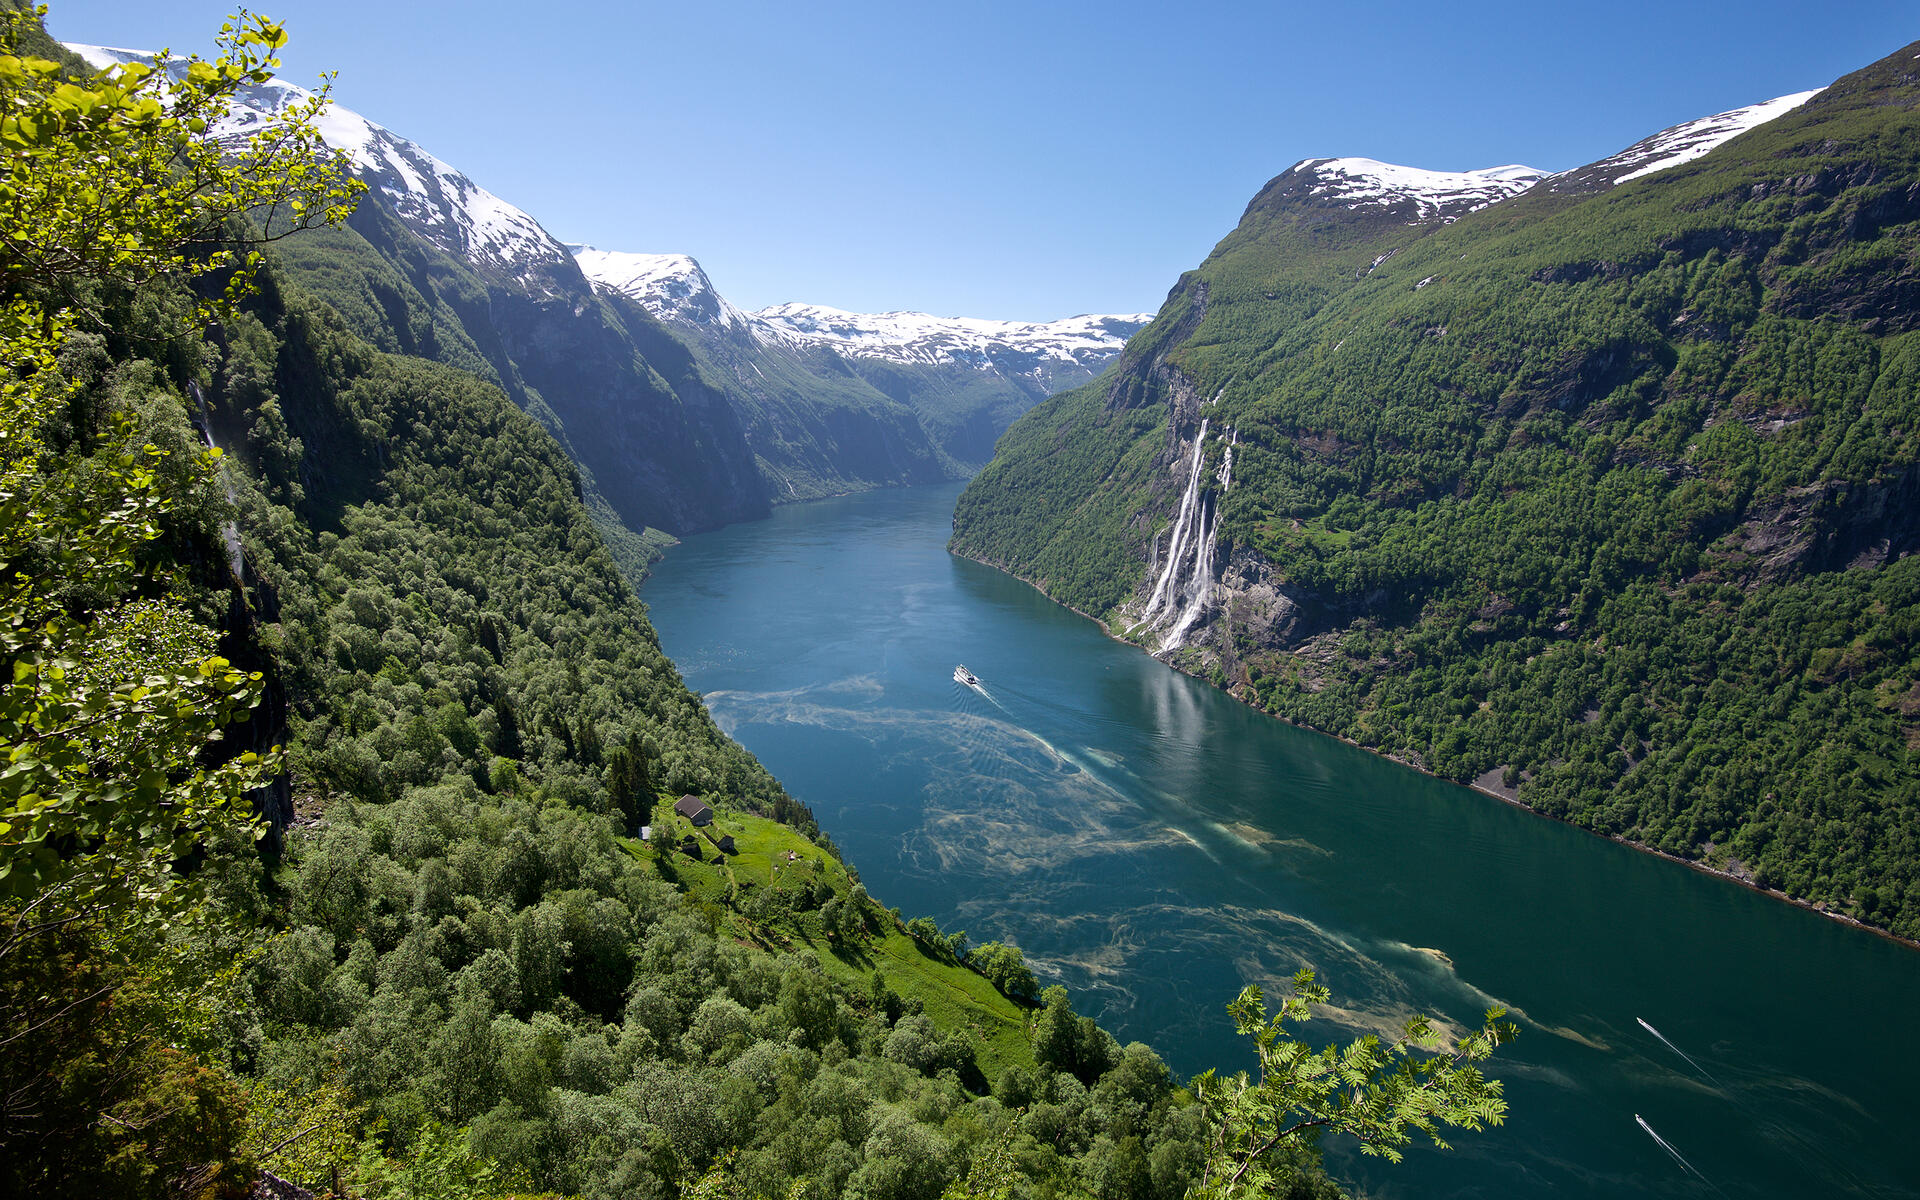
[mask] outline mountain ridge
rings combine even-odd
[[[1145,322],[1146,316],[1081,316],[1045,323],[938,317],[917,313],[857,314],[821,305],[790,303],[746,313],[721,295],[696,259],[688,255],[607,251],[576,244],[571,249],[601,297],[638,307],[693,346],[710,379],[724,380],[741,412],[762,475],[780,500],[803,500],[868,487],[923,483],[965,477],[990,457],[993,443],[1012,420],[1048,394],[1090,380],[1118,358],[1126,336]]]
[[[754,311],[741,310],[721,295],[697,260],[688,254],[608,251],[581,244],[568,244],[584,273],[598,286],[619,292],[644,305],[659,319],[750,330],[758,340],[804,348],[826,345],[848,355],[878,358],[903,364],[947,360],[963,354],[981,354],[996,343],[1077,363],[1103,362],[1117,353],[1125,341],[1118,331],[1145,324],[1152,314],[1107,315],[1081,314],[1048,322],[1023,322],[981,318],[943,317],[908,309],[866,314],[808,302],[785,302]]]
[[[1014,418],[1051,391],[1086,381],[1116,357],[1129,326],[1123,317],[1046,325],[926,318],[909,353],[888,354],[873,337],[846,338],[847,316],[816,305],[764,318],[743,313],[720,296],[696,261],[685,255],[618,255],[565,245],[537,221],[417,144],[336,103],[318,123],[326,143],[346,155],[370,189],[347,229],[298,236],[276,248],[284,267],[346,316],[356,333],[386,350],[426,357],[481,374],[545,424],[582,469],[584,493],[631,577],[639,578],[668,537],[765,515],[770,505],[865,489],[964,478],[990,456],[993,442]],[[240,139],[276,112],[312,97],[308,89],[277,81],[249,88],[215,135]],[[72,49],[96,67],[150,57],[146,52],[75,44]],[[589,279],[583,261],[613,281]]]
[[[1185,274],[1107,380],[1047,401],[1014,426],[956,507],[954,551],[1015,573],[1169,661],[1265,709],[1601,832],[1707,865],[1912,938],[1920,928],[1920,882],[1899,830],[1914,819],[1919,780],[1920,666],[1902,647],[1913,609],[1920,413],[1907,373],[1920,291],[1920,87],[1907,49],[1821,89],[1682,123],[1454,219],[1411,194],[1340,202],[1306,159],[1264,186],[1203,265]],[[1784,686],[1782,716],[1753,707]]]

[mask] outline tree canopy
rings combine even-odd
[[[1229,1007],[1239,1033],[1252,1038],[1258,1055],[1258,1076],[1202,1074],[1195,1082],[1195,1091],[1207,1111],[1211,1131],[1206,1168],[1191,1194],[1200,1200],[1270,1195],[1276,1182],[1275,1162],[1287,1162],[1288,1151],[1330,1132],[1354,1137],[1362,1153],[1398,1162],[1415,1134],[1425,1134],[1438,1148],[1448,1148],[1440,1127],[1476,1130],[1501,1124],[1507,1112],[1501,1082],[1485,1078],[1478,1065],[1518,1032],[1499,1007],[1488,1010],[1482,1027],[1452,1042],[1425,1016],[1411,1017],[1398,1037],[1386,1043],[1373,1034],[1315,1051],[1287,1034],[1286,1023],[1308,1021],[1315,1005],[1325,1004],[1331,996],[1310,970],[1302,970],[1270,1020],[1263,990],[1247,986]]]
[[[233,1092],[160,1036],[197,1019],[191,997],[224,976],[204,959],[216,938],[178,936],[203,913],[180,868],[207,839],[251,819],[248,795],[277,769],[278,751],[226,753],[220,739],[258,700],[262,679],[215,652],[219,631],[186,604],[144,548],[162,535],[170,513],[205,487],[215,458],[157,444],[137,411],[90,409],[73,372],[108,304],[217,270],[226,273],[218,291],[153,328],[164,338],[198,337],[196,317],[231,309],[260,263],[241,222],[247,213],[281,214],[288,225],[340,220],[354,189],[338,160],[322,150],[311,121],[323,100],[290,111],[258,133],[221,145],[214,134],[237,89],[268,78],[284,31],[264,18],[242,17],[223,28],[218,58],[162,69],[138,62],[93,74],[21,50],[38,26],[30,13],[0,12],[0,474],[0,903],[0,1007],[9,1029],[0,1132],[16,1182],[138,1191],[195,1178],[205,1161],[225,1158],[237,1133]]]

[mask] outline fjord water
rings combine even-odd
[[[886,491],[780,509],[769,519],[690,538],[669,553],[643,591],[665,647],[722,724],[808,805],[880,902],[973,936],[1018,943],[1046,982],[1066,983],[1077,1007],[1122,1039],[1150,1042],[1182,1077],[1209,1066],[1250,1066],[1223,1008],[1245,982],[1278,989],[1300,967],[1313,967],[1334,992],[1335,1010],[1304,1028],[1313,1043],[1391,1027],[1414,1011],[1472,1024],[1489,1004],[1506,1005],[1523,1033],[1492,1062],[1512,1105],[1503,1129],[1456,1136],[1452,1153],[1415,1151],[1397,1168],[1329,1143],[1331,1169],[1372,1196],[1919,1196],[1920,952],[1548,820],[1261,715],[1123,645],[1015,579],[944,552],[956,486]],[[980,675],[980,692],[952,682],[956,662]]]

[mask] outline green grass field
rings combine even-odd
[[[827,974],[856,993],[865,992],[876,974],[903,1000],[917,1001],[942,1034],[966,1029],[978,1048],[978,1064],[989,1081],[997,1081],[1010,1066],[1033,1067],[1035,1061],[1026,1030],[1028,1011],[1003,995],[984,977],[943,957],[933,957],[901,929],[886,909],[870,908],[868,930],[848,945],[826,935],[817,912],[796,912],[768,926],[757,925],[743,910],[745,898],[756,890],[783,887],[798,889],[822,881],[844,902],[856,886],[843,865],[793,829],[770,820],[715,806],[715,824],[699,831],[664,802],[655,808],[651,851],[636,838],[621,839],[631,852],[652,863],[687,896],[719,907],[724,930],[742,939],[787,952],[812,948]],[[673,849],[691,832],[699,841],[704,861],[696,862]],[[735,838],[735,854],[721,855],[705,834]]]

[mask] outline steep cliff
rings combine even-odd
[[[346,155],[368,188],[348,228],[301,235],[279,244],[275,255],[286,275],[337,309],[355,333],[379,348],[457,366],[499,386],[551,431],[582,469],[586,495],[629,570],[649,553],[648,543],[631,536],[653,530],[684,533],[766,514],[769,499],[733,407],[700,369],[689,350],[642,310],[601,300],[566,249],[534,219],[408,140],[336,104],[320,125],[328,146]],[[309,94],[297,86],[276,81],[248,89],[220,132],[241,137]],[[145,52],[74,46],[94,66],[146,57]]]

